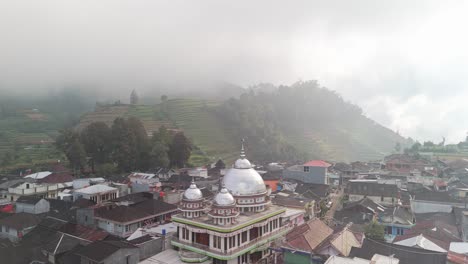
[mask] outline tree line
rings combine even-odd
[[[146,171],[152,168],[159,167],[182,167],[186,166],[191,154],[192,146],[188,138],[181,132],[173,134],[164,127],[160,127],[159,130],[150,137],[147,133],[142,123],[138,118],[134,117],[124,118],[120,117],[115,119],[111,127],[107,126],[104,122],[93,122],[80,132],[70,129],[62,130],[56,141],[57,148],[64,152],[71,166],[75,170],[81,170],[85,168],[90,168],[93,173],[105,174],[116,170],[120,172],[141,171]]]

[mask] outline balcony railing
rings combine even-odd
[[[235,254],[248,248],[257,246],[258,247],[266,243],[274,236],[283,233],[292,228],[289,226],[283,226],[278,229],[272,232],[267,233],[252,240],[247,243],[233,248],[227,249],[219,249],[211,248],[207,245],[201,244],[194,242],[190,242],[185,240],[181,240],[175,237],[172,238],[172,242],[176,242],[185,246],[191,247],[210,253],[217,255],[221,255],[222,256]],[[190,250],[190,248],[184,247],[186,249]]]

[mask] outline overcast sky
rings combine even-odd
[[[262,82],[289,84],[299,80],[318,79],[321,84],[342,94],[344,98],[361,106],[366,115],[406,136],[422,140],[430,139],[439,142],[444,135],[449,142],[457,142],[465,137],[468,130],[468,15],[467,1],[381,1],[377,0],[359,1],[215,1],[104,0],[0,1],[0,90],[12,92],[46,91],[51,88],[71,84],[81,84],[127,94],[133,88],[144,90],[158,82],[182,79],[189,80],[226,81],[246,86]]]

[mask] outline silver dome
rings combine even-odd
[[[189,188],[185,191],[183,195],[185,199],[192,200],[199,200],[203,198],[202,192],[201,191],[196,185],[193,181],[192,182]]]
[[[266,193],[266,187],[264,182],[262,178],[257,171],[251,168],[245,169],[232,168],[228,171],[224,177],[223,182],[228,190],[235,196],[241,196],[254,195]]]
[[[243,143],[242,146],[240,157],[234,164],[234,167],[227,172],[223,179],[223,183],[226,188],[231,192],[233,196],[245,196],[252,195],[265,194],[267,190],[264,182],[262,178],[256,170],[252,168],[250,161],[246,158]]]
[[[217,193],[214,199],[216,205],[224,206],[228,206],[235,205],[235,200],[233,197],[225,187],[224,187],[219,191],[221,192]]]

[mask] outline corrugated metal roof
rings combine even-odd
[[[117,189],[106,185],[100,184],[96,185],[94,185],[80,189],[76,190],[77,193],[90,194],[105,192],[110,191],[117,190]]]
[[[51,174],[53,173],[49,171],[42,171],[44,172],[39,172],[31,174],[24,176],[24,178],[41,179],[42,179],[50,175]]]

